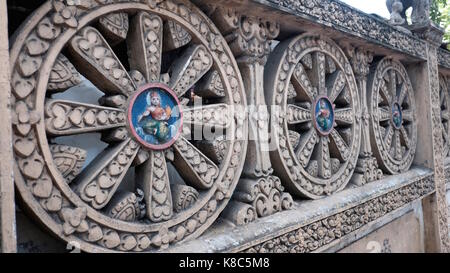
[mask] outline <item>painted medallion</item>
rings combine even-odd
[[[141,144],[150,149],[155,150],[162,150],[171,146],[177,139],[181,133],[182,125],[182,114],[179,101],[173,91],[165,85],[161,84],[149,84],[142,87],[132,99],[129,106],[128,117],[129,125],[134,136]]]
[[[320,97],[316,102],[314,110],[314,113],[315,127],[320,134],[324,136],[329,134],[332,131],[334,123],[334,109],[332,104],[330,100],[326,97]]]

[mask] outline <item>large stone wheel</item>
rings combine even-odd
[[[17,189],[25,203],[42,223],[60,238],[85,251],[156,251],[185,240],[197,237],[211,225],[228,203],[238,181],[244,163],[246,148],[247,121],[244,113],[245,99],[242,80],[237,65],[225,40],[209,19],[190,3],[182,0],[87,1],[48,1],[31,16],[16,35],[11,51],[13,125]],[[97,135],[101,148],[93,141],[87,144],[103,152],[95,153],[77,146],[84,139],[94,140]],[[81,101],[86,88],[100,93],[98,102]]]
[[[443,138],[444,149],[443,154],[444,158],[448,156],[450,147],[450,138],[449,140],[450,134],[450,93],[449,95],[450,90],[448,87],[447,82],[445,76],[441,74],[439,77],[439,83],[441,111],[441,118]]]
[[[389,58],[385,58],[372,66],[368,86],[370,87],[369,104],[371,116],[371,129],[372,147],[380,165],[385,172],[392,174],[396,174],[401,173],[409,169],[413,161],[416,149],[417,137],[417,129],[414,93],[411,83],[405,68],[402,64]]]
[[[299,196],[314,199],[332,194],[344,188],[350,179],[354,171],[359,152],[361,127],[360,108],[356,83],[350,64],[342,51],[334,42],[314,35],[305,34],[283,42],[277,46],[270,58],[266,70],[265,87],[267,102],[271,109],[271,157],[275,171],[281,178],[286,187]]]

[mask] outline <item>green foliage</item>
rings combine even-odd
[[[450,1],[448,0],[432,0],[430,15],[431,19],[437,24],[444,28],[445,32],[444,38],[444,42],[449,43],[450,43]],[[450,47],[449,45],[449,49],[450,51]]]

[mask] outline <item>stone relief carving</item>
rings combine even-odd
[[[338,1],[330,0],[268,0],[266,1],[277,7],[297,15],[304,16],[312,16],[315,20],[336,26],[346,32],[364,37],[373,41],[376,41],[391,48],[397,49],[405,53],[424,59],[426,59],[426,43],[408,34],[389,25],[387,22],[365,14],[361,12],[342,4]]]
[[[444,158],[449,155],[450,145],[450,138],[449,140],[450,134],[450,90],[448,86],[448,80],[444,75],[440,74],[439,77],[439,92],[441,111],[441,123],[442,127],[443,149],[442,153]]]
[[[183,0],[77,1],[48,1],[28,19],[30,23],[19,32],[10,52],[14,117],[13,122],[16,165],[16,182],[18,190],[35,215],[50,230],[66,241],[78,241],[83,251],[158,251],[178,242],[199,236],[215,220],[231,198],[241,173],[246,152],[247,119],[242,110],[236,115],[230,110],[246,105],[243,85],[238,67],[226,42],[214,25],[196,8]],[[84,168],[86,153],[80,148],[53,144],[53,138],[63,136],[82,135],[91,132],[100,132],[105,143],[109,146]],[[48,93],[63,92],[80,83],[81,75],[91,81],[105,96],[101,98],[98,105],[50,99]],[[134,130],[134,104],[126,101],[146,92],[152,106],[143,112],[153,119],[144,123],[151,137],[142,140]],[[173,135],[174,145],[163,148],[165,139],[154,140],[168,130],[164,118],[169,110],[180,112],[173,118],[180,122],[180,135]],[[204,139],[194,143],[189,140],[197,127],[222,129],[223,133],[212,140]],[[167,39],[184,54],[182,58],[171,59],[162,64]],[[122,54],[116,54],[112,46],[118,43],[128,44],[128,58],[131,71],[126,71]],[[204,105],[193,107],[191,89],[203,82],[203,93],[195,94],[198,99],[204,94]],[[180,99],[176,108],[160,110],[169,93]],[[168,174],[168,165],[180,175],[182,181],[172,181]],[[125,177],[135,168],[140,181],[136,183]],[[214,118],[208,117],[218,107],[224,110],[215,114]],[[207,150],[215,150],[219,156],[213,157]],[[149,149],[146,144],[153,143],[158,149]],[[221,101],[206,100],[215,95]],[[60,53],[65,46],[67,50],[64,56]],[[185,39],[187,32],[193,39]]]
[[[401,173],[409,169],[413,161],[415,153],[417,140],[417,130],[416,113],[414,92],[408,74],[402,64],[389,58],[385,58],[380,61],[372,65],[368,83],[369,91],[370,131],[372,147],[379,164],[384,171],[390,174]]]
[[[301,253],[318,251],[343,237],[352,233],[358,230],[362,227],[373,222],[391,212],[415,200],[420,199],[434,191],[434,181],[433,176],[427,176],[419,179],[405,186],[370,200],[339,213],[298,228],[281,235],[257,244],[240,252],[251,253]]]
[[[412,8],[411,21],[413,25],[420,25],[427,24],[430,20],[430,0],[387,0],[386,5],[391,15],[390,23],[394,25],[403,25],[407,24],[407,20],[406,11],[410,8]]]
[[[360,48],[355,48],[349,45],[346,50],[353,68],[356,78],[358,86],[362,109],[362,130],[361,147],[358,161],[355,170],[355,172],[351,180],[355,185],[361,185],[384,178],[383,177],[383,172],[378,167],[377,161],[373,154],[371,146],[370,133],[369,124],[370,126],[370,114],[367,105],[367,80],[370,70],[370,65],[373,60],[373,53]]]
[[[273,170],[268,153],[268,113],[263,90],[264,65],[271,50],[272,39],[277,37],[280,29],[277,23],[259,17],[249,16],[238,12],[230,7],[219,7],[211,4],[203,7],[225,36],[239,64],[244,81],[248,100],[249,126],[249,147],[242,177],[238,184],[238,188],[233,197],[233,205],[229,206],[224,216],[238,225],[250,222],[257,218],[271,215],[279,211],[291,208],[293,203],[292,197],[285,192],[278,177],[272,175]]]
[[[302,197],[317,199],[332,194],[343,189],[349,181],[355,169],[360,147],[361,131],[361,111],[357,86],[351,65],[341,49],[331,40],[312,34],[304,34],[280,43],[272,54],[269,60],[273,65],[267,68],[265,78],[265,92],[268,103],[275,106],[271,108],[271,138],[274,149],[270,153],[276,174],[280,177],[286,187],[292,192]]]
[[[448,69],[450,69],[450,51],[440,48],[438,50],[438,61],[439,65],[444,67]]]

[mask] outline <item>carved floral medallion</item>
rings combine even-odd
[[[31,211],[42,224],[63,240],[80,246],[83,251],[125,251],[129,252],[158,251],[179,242],[197,237],[213,223],[227,204],[234,191],[242,170],[247,146],[247,119],[243,110],[246,103],[242,80],[235,60],[225,40],[209,19],[188,1],[180,0],[93,0],[73,1],[49,0],[33,13],[17,34],[10,51],[11,65],[14,148],[16,162],[15,180],[18,191]],[[78,102],[79,96],[61,99],[64,94],[89,82],[103,95],[97,103]],[[79,139],[93,134],[101,139],[100,153],[78,147]],[[199,130],[216,132],[211,136],[194,134]],[[68,137],[75,140],[61,145],[61,140]],[[194,104],[194,98],[203,103]]]

